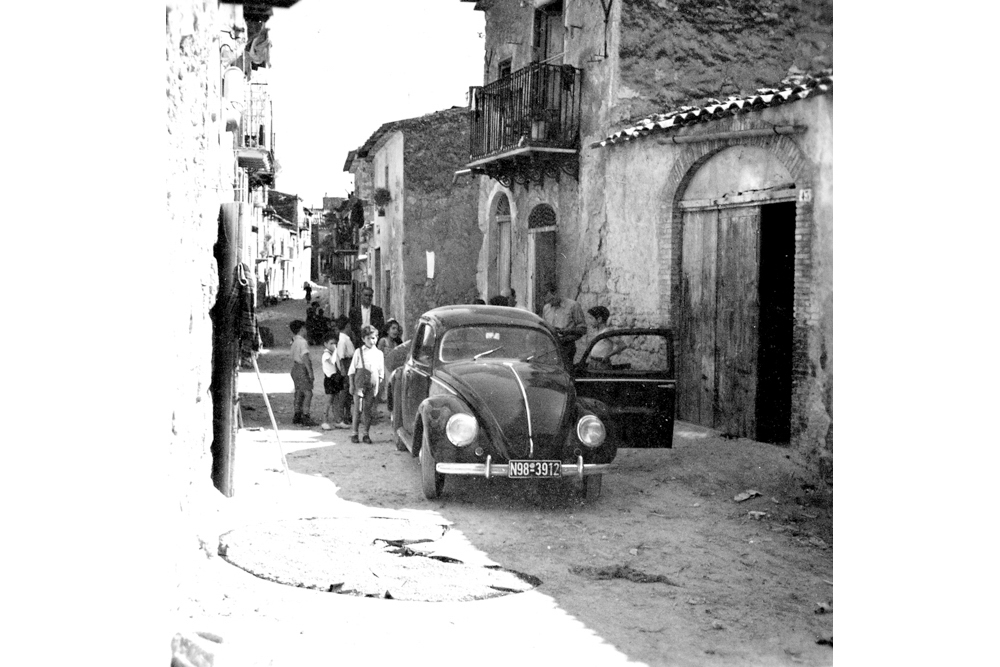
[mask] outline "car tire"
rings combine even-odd
[[[584,478],[582,485],[582,495],[589,500],[595,500],[600,497],[602,488],[603,474],[598,474],[596,475],[589,475]]]
[[[432,454],[426,428],[423,429],[421,446],[418,454],[421,466],[422,488],[424,494],[427,499],[435,499],[439,497],[443,489],[445,480],[445,476],[436,472],[435,467],[435,461]]]

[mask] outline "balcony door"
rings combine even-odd
[[[509,200],[505,194],[497,196],[492,228],[495,232],[495,240],[491,240],[491,248],[494,265],[493,274],[490,278],[488,289],[489,296],[500,294],[505,289],[510,288],[510,282],[512,259],[511,245],[512,241],[512,218]]]
[[[532,241],[531,301],[530,306],[537,314],[541,315],[545,286],[552,282],[557,282],[557,259],[556,214],[552,206],[543,203],[534,207],[528,217],[529,234]]]
[[[557,64],[563,64],[564,39],[563,0],[541,0],[535,2],[533,41],[533,58],[534,62]]]

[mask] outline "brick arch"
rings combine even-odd
[[[683,215],[680,206],[685,190],[699,168],[719,152],[735,146],[752,146],[762,148],[772,153],[788,171],[799,189],[812,187],[817,168],[802,151],[794,140],[785,134],[772,137],[750,137],[743,139],[726,139],[687,144],[675,161],[663,189],[664,217],[658,226],[658,250],[660,258],[669,258],[669,262],[661,262],[659,278],[660,320],[674,326],[680,305],[680,288]],[[811,249],[812,229],[811,203],[798,202],[796,213],[796,256]],[[796,290],[796,306],[798,306],[799,287],[797,279]],[[800,234],[800,220],[808,228]]]
[[[677,327],[681,306],[683,215],[680,204],[688,185],[700,167],[722,150],[737,146],[754,146],[767,150],[781,162],[793,179],[798,190],[814,188],[818,168],[788,135],[709,141],[687,144],[678,156],[664,185],[662,198],[664,215],[658,226],[658,249],[660,258],[670,258],[665,262],[661,261],[659,272],[660,318],[672,327]],[[791,436],[793,444],[807,421],[805,398],[808,394],[810,385],[808,352],[811,338],[816,334],[810,320],[812,305],[812,241],[815,233],[811,201],[804,201],[800,198],[796,203],[795,238],[794,316],[792,350],[792,413]]]

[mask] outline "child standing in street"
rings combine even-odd
[[[341,390],[346,382],[346,377],[342,374],[338,364],[337,349],[340,333],[334,326],[325,333],[323,344],[324,350],[321,362],[324,375],[324,390],[327,397],[327,403],[321,428],[325,430],[332,430],[331,422],[335,416],[335,402],[340,398]],[[338,423],[334,422],[338,428],[343,426]]]
[[[362,345],[355,351],[348,373],[350,391],[354,401],[352,407],[352,431],[351,442],[358,443],[359,426],[362,436],[361,442],[371,443],[369,432],[380,388],[384,378],[384,357],[381,351],[375,347],[378,337],[378,331],[374,326],[366,325],[361,328]]]
[[[313,426],[317,425],[311,419],[310,414],[314,376],[307,340],[301,335],[306,324],[301,320],[293,320],[289,326],[294,336],[290,351],[293,364],[291,372],[294,388],[294,409],[293,424],[305,426]]]

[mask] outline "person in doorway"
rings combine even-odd
[[[309,282],[305,282],[304,284],[305,298],[306,302],[310,304],[311,300],[312,287]]]
[[[289,326],[294,336],[290,350],[290,354],[293,365],[291,371],[294,388],[294,411],[292,423],[297,425],[312,426],[317,425],[312,420],[310,414],[314,381],[314,375],[307,340],[301,335],[306,323],[296,319],[291,322]]]
[[[502,295],[495,295],[489,299],[489,305],[500,306],[508,307],[509,301],[507,297]]]
[[[343,381],[340,385],[339,391],[334,395],[331,414],[328,419],[334,429],[347,429],[352,426],[347,420],[350,414],[351,393],[347,379],[348,368],[355,352],[355,348],[351,339],[349,319],[345,316],[339,316],[335,322],[338,333],[337,343],[331,359],[338,369]]]
[[[362,437],[361,442],[372,443],[369,434],[376,403],[384,376],[384,358],[381,351],[375,346],[379,333],[372,325],[366,325],[361,332],[362,346],[356,350],[348,371],[349,388],[354,401],[352,408],[352,429],[351,442],[359,443],[359,430]],[[364,369],[364,373],[358,372]]]
[[[364,326],[373,326],[377,331],[381,331],[385,326],[384,315],[381,308],[372,304],[374,291],[370,286],[366,286],[361,289],[360,304],[352,308],[349,313],[353,339],[356,347],[361,345],[359,334]]]
[[[624,350],[626,346],[617,338],[607,338],[600,341],[592,348],[588,357],[588,366],[595,369],[608,370],[612,369],[611,358]],[[589,328],[593,339],[610,328],[609,323],[610,313],[605,306],[595,306],[587,311]]]
[[[586,321],[581,306],[575,301],[561,297],[558,293],[558,289],[554,283],[550,283],[545,287],[544,302],[542,317],[555,331],[563,359],[568,369],[572,367],[576,352],[576,341],[586,333]]]
[[[513,287],[502,290],[501,295],[507,297],[507,305],[510,307],[517,307],[517,302],[516,293]]]

